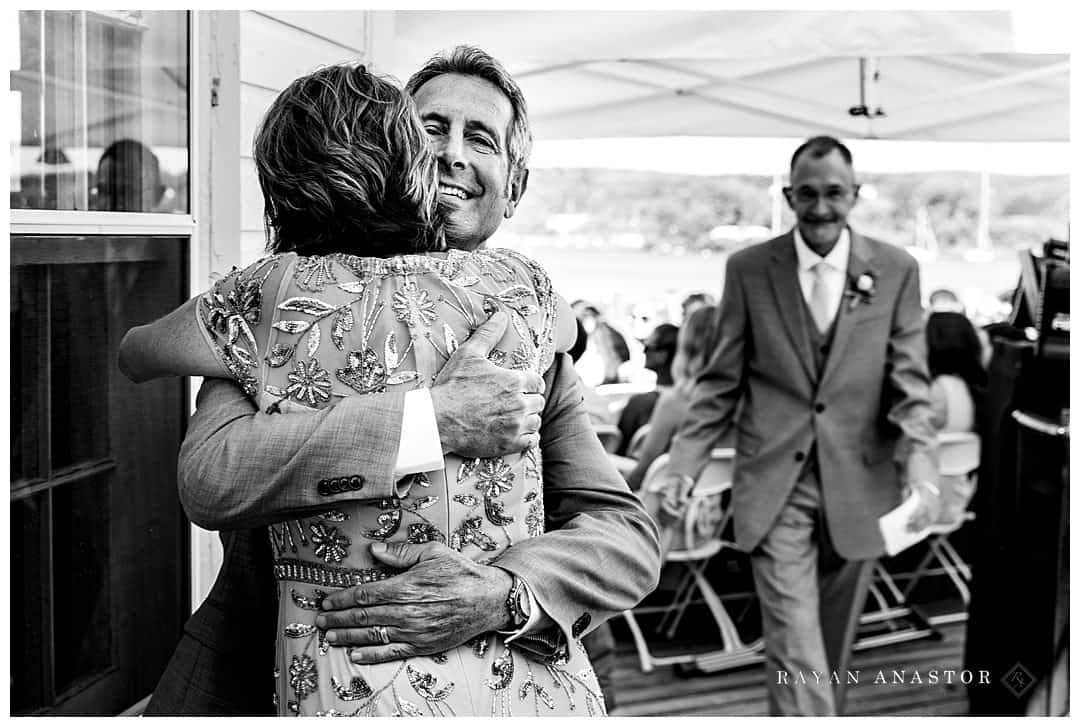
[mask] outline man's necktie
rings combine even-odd
[[[817,327],[821,333],[825,333],[831,324],[834,312],[830,308],[827,289],[824,277],[827,268],[826,263],[820,262],[811,268],[814,275],[809,304],[810,311]]]

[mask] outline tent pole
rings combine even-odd
[[[984,253],[989,253],[991,246],[989,235],[990,178],[989,172],[983,170],[980,175],[980,189],[978,215],[976,239],[976,249]]]
[[[782,231],[781,227],[782,223],[782,200],[783,176],[779,174],[774,174],[772,183],[769,188],[771,199],[771,232],[773,236],[778,236]]]

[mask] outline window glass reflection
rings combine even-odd
[[[11,209],[79,210],[184,213],[189,212],[188,103],[188,46],[187,13],[182,11],[19,11],[18,69],[11,72],[10,105],[20,125],[18,138],[11,146]]]

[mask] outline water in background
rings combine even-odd
[[[584,299],[600,307],[608,322],[625,335],[631,351],[631,360],[620,369],[620,379],[650,388],[654,375],[643,368],[644,357],[640,341],[662,322],[681,323],[681,302],[689,293],[703,291],[719,299],[722,288],[727,255],[722,253],[667,255],[631,250],[606,251],[599,248],[576,248],[537,243],[534,238],[526,239],[502,236],[492,244],[514,248],[541,263],[549,274],[557,291],[569,301]],[[960,254],[939,256],[934,260],[920,262],[921,285],[924,307],[930,293],[939,287],[953,290],[965,304],[968,314],[977,325],[1003,320],[1009,313],[1009,305],[1000,300],[1000,295],[1015,288],[1020,274],[1019,256],[1016,251],[998,249],[987,259],[967,259]]]

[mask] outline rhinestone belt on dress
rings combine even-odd
[[[320,565],[296,559],[279,559],[274,562],[274,575],[277,580],[287,580],[325,586],[343,588],[385,579],[395,575],[396,571],[384,568],[353,569]]]

